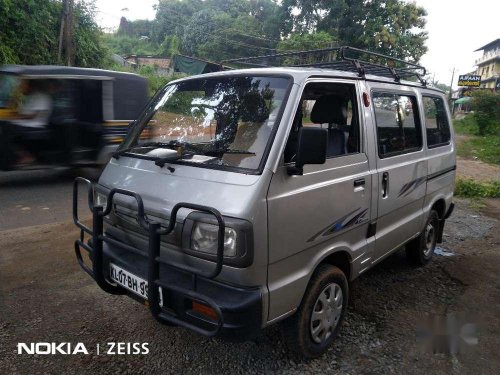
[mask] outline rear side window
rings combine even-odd
[[[423,96],[423,102],[425,114],[425,119],[427,142],[428,147],[430,148],[448,144],[450,140],[450,129],[444,103],[442,98],[427,96]]]
[[[418,114],[417,102],[414,96],[391,93],[373,93],[373,102],[377,127],[378,154],[382,158],[397,155],[414,151],[420,150],[422,146],[422,138]]]

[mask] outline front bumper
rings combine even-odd
[[[243,288],[230,285],[214,280],[221,271],[223,263],[223,244],[221,240],[213,272],[205,273],[190,267],[173,266],[160,256],[160,236],[170,233],[173,229],[173,224],[164,229],[157,223],[150,222],[145,214],[141,197],[135,193],[119,189],[114,189],[110,191],[106,208],[94,206],[93,193],[93,185],[87,180],[77,178],[74,185],[73,200],[73,213],[74,221],[81,231],[80,239],[75,242],[75,252],[80,266],[92,277],[102,289],[108,293],[126,295],[147,305],[155,319],[161,322],[180,326],[208,337],[220,336],[233,340],[244,340],[252,338],[261,330],[262,296],[259,288]],[[131,196],[136,199],[138,210],[138,222],[149,231],[148,252],[144,252],[118,240],[103,231],[103,219],[111,209],[116,194]],[[148,281],[148,297],[147,301],[111,281],[110,276],[110,262]],[[79,221],[77,209],[79,183],[86,183],[88,190],[88,203],[93,215],[92,231]],[[168,223],[175,223],[178,209],[184,207],[213,214],[219,222],[219,238],[224,239],[224,220],[217,210],[206,207],[182,203],[175,206]],[[214,316],[210,317],[193,310],[193,302],[209,307],[214,312]],[[92,262],[92,268],[85,265],[80,249],[86,249]],[[160,306],[159,287],[163,297],[163,306]],[[85,232],[91,236],[90,241],[85,242]]]

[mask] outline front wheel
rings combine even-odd
[[[295,315],[283,322],[282,329],[286,345],[296,355],[307,358],[315,358],[323,354],[333,342],[345,315],[348,301],[348,284],[346,276],[339,268],[329,265],[321,265],[312,277],[301,304]]]
[[[407,257],[412,264],[422,266],[428,263],[431,259],[434,253],[437,241],[439,230],[439,218],[438,214],[435,210],[431,210],[423,231],[421,233],[418,237],[409,242],[405,247]]]

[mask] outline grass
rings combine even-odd
[[[500,198],[500,181],[485,182],[481,182],[475,181],[471,179],[457,179],[455,186],[455,195],[457,196],[469,198]]]
[[[457,149],[458,155],[468,159],[477,158],[484,162],[492,164],[500,165],[500,136],[494,135],[488,135],[490,136],[480,137],[475,136],[458,144]]]
[[[459,120],[454,120],[453,125],[454,123],[454,128],[456,133],[466,135],[475,135],[477,134],[479,129],[478,128],[477,124],[472,114],[470,114]]]
[[[487,206],[484,202],[483,198],[479,198],[475,197],[469,200],[469,208],[473,209],[474,210],[481,210],[487,207]]]
[[[478,136],[478,127],[472,115],[469,115],[462,119],[454,121],[454,127],[457,134],[469,135],[469,139],[462,142],[457,146],[457,152],[459,156],[470,159],[475,158],[487,163],[500,165],[500,136],[498,132],[495,134],[490,134],[486,136]]]

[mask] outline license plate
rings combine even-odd
[[[145,280],[131,273],[112,263],[110,263],[110,278],[118,284],[137,295],[147,300],[148,298],[148,282]],[[159,298],[160,306],[163,306],[162,290],[163,289],[159,288]]]

